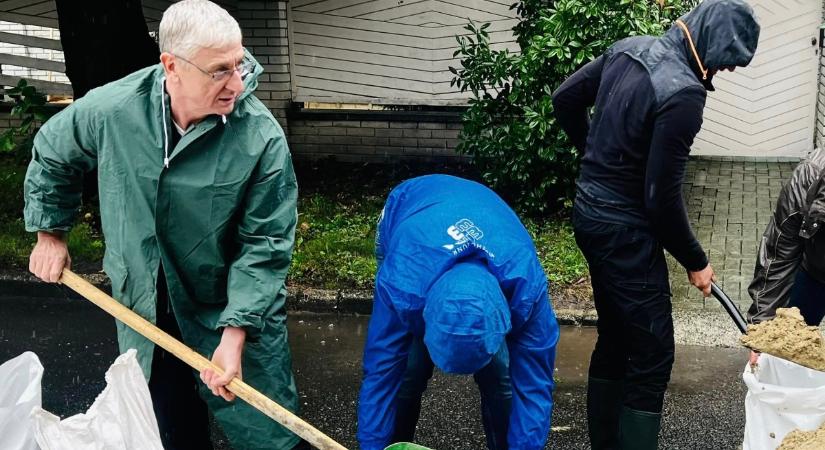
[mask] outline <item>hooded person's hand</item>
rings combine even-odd
[[[216,396],[220,396],[227,401],[233,401],[235,398],[235,394],[229,391],[225,386],[235,377],[242,378],[241,362],[246,333],[243,328],[231,327],[226,327],[223,331],[221,341],[213,354],[211,362],[223,370],[223,374],[221,375],[209,368],[203,370],[200,374],[200,378],[212,392]]]
[[[711,265],[709,263],[704,269],[697,271],[688,271],[689,282],[703,293],[704,297],[709,297],[711,294],[711,283],[716,281],[715,273]]]

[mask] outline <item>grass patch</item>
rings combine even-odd
[[[383,197],[367,197],[357,204],[331,201],[320,194],[301,200],[296,244],[289,282],[331,289],[350,287],[367,289],[372,287],[376,266],[374,255],[374,238],[376,225],[383,203]],[[569,285],[587,276],[587,265],[575,242],[571,225],[563,219],[541,221],[525,220],[525,224],[534,240],[539,258],[552,285]]]
[[[563,218],[543,221],[525,220],[525,225],[533,238],[539,258],[551,284],[556,285],[568,285],[576,282],[588,275],[588,267],[585,259],[576,244],[572,226],[568,220]]]
[[[14,219],[10,220],[0,221],[0,266],[11,267],[22,270],[27,270],[29,257],[36,241],[36,234],[26,232],[22,219]],[[69,253],[73,261],[73,267],[97,266],[102,261],[104,249],[104,242],[89,224],[79,222],[70,232],[68,238]]]
[[[24,268],[28,268],[28,258],[34,245],[35,239],[34,233],[26,233],[21,219],[14,220],[0,221],[0,265],[4,267]]]
[[[0,203],[2,207],[0,211],[0,266],[22,270],[28,270],[29,256],[36,240],[36,234],[26,232],[22,217],[24,203],[23,196],[23,184],[27,167],[27,163],[14,156],[4,155],[0,159]],[[79,222],[71,231],[68,236],[69,251],[75,268],[98,268],[103,257],[104,244],[99,232],[91,224],[84,222]]]
[[[377,221],[383,204],[383,196],[367,195],[356,202],[332,198],[318,193],[299,199],[299,217],[293,261],[288,280],[293,283],[330,289],[351,288],[371,288],[377,264],[374,257],[374,239]]]
[[[105,246],[102,238],[88,223],[80,223],[73,227],[68,237],[68,244],[70,255],[80,263],[96,265],[98,263],[102,262]]]
[[[289,284],[330,289],[356,288],[372,289],[376,267],[374,252],[374,239],[377,222],[385,199],[391,189],[405,179],[426,173],[448,172],[471,178],[472,174],[454,168],[417,166],[413,168],[404,166],[343,166],[339,164],[296,166],[300,188],[298,225],[293,260],[288,279]],[[524,223],[534,240],[539,257],[551,283],[557,285],[567,285],[587,276],[587,266],[575,243],[571,226],[565,217],[546,219],[524,219]],[[3,202],[3,209],[0,213],[0,266],[27,270],[28,258],[35,240],[34,234],[25,232],[22,220],[22,188],[25,166],[3,164],[0,168],[0,198]],[[98,268],[104,252],[104,244],[97,228],[98,221],[94,209],[89,209],[91,216],[74,227],[69,236],[69,246],[74,268]]]

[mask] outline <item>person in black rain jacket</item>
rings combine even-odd
[[[674,358],[674,343],[668,272],[663,250],[667,250],[687,271],[690,282],[708,296],[714,274],[704,251],[690,227],[681,190],[690,148],[701,126],[707,91],[713,91],[712,80],[714,73],[748,65],[753,58],[760,30],[751,7],[741,0],[706,0],[678,20],[662,37],[642,36],[623,39],[568,78],[552,96],[556,119],[582,155],[573,219],[576,240],[588,262],[598,317],[598,339],[591,359],[587,398],[589,435],[593,449],[656,449],[663,401]]]

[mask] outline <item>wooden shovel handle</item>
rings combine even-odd
[[[222,370],[207,359],[118,302],[72,271],[64,269],[60,281],[111,315],[178,358],[199,372],[207,367],[222,375]],[[235,376],[226,387],[236,395],[257,409],[319,449],[324,450],[347,450],[343,446],[247,384]]]

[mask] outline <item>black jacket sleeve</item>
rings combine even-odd
[[[554,114],[558,123],[568,136],[572,144],[583,154],[585,150],[587,136],[589,131],[589,108],[594,105],[598,91],[605,57],[602,55],[581,68],[568,78],[553,94]]]
[[[691,145],[702,124],[702,116],[706,95],[704,89],[691,87],[677,93],[657,109],[645,177],[645,209],[653,232],[668,252],[672,255],[689,271],[697,271],[706,267],[708,263],[706,255],[696,238],[690,226],[682,193],[682,186]]]
[[[799,235],[802,224],[809,189],[821,175],[823,168],[818,164],[822,159],[821,150],[816,150],[811,158],[799,164],[794,171],[792,178],[783,186],[779,196],[771,219],[761,239],[754,271],[754,276],[749,286],[748,291],[753,301],[748,312],[748,320],[752,323],[757,323],[774,318],[776,309],[787,305],[798,268],[803,258],[804,241]]]

